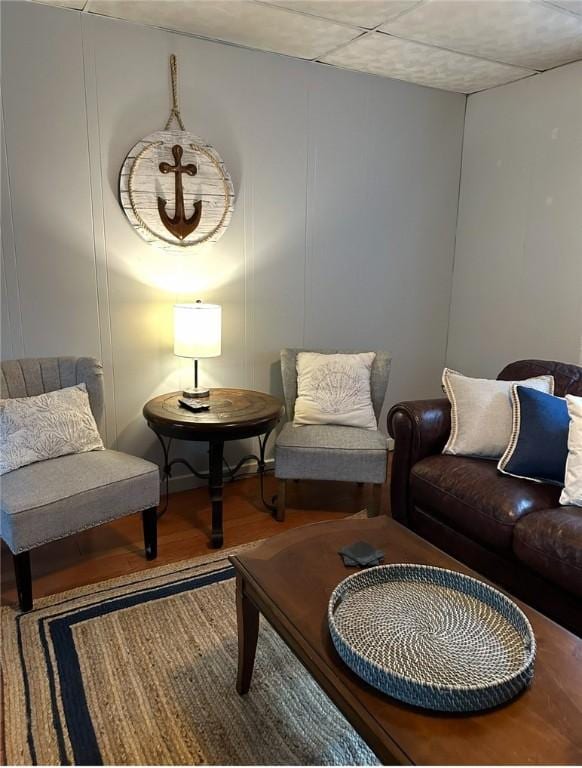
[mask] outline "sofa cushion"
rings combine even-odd
[[[569,417],[569,429],[567,443],[568,451],[565,472],[565,484],[559,502],[564,505],[571,505],[582,506],[582,397],[567,395],[566,399]]]
[[[560,492],[559,487],[499,475],[494,461],[438,455],[426,458],[414,465],[411,474],[411,488],[413,504],[429,512],[435,517],[444,521],[468,537],[497,550],[511,550],[513,529],[518,519],[532,512],[557,506]]]
[[[563,486],[564,482],[568,445],[569,418],[566,400],[519,385],[512,385],[511,391],[513,411],[513,428],[508,447],[498,464],[499,471],[505,474],[537,482],[546,482]]]
[[[387,439],[380,431],[333,425],[316,425],[296,426],[288,422],[277,437],[275,472],[279,479],[309,479],[380,483],[386,480],[387,453]]]
[[[512,428],[511,382],[468,377],[445,367],[442,378],[443,388],[451,404],[451,433],[442,453],[478,458],[499,459],[509,444]],[[540,376],[524,380],[521,384],[547,393],[553,394],[554,384],[552,376]]]
[[[42,544],[158,504],[159,498],[159,470],[156,464],[116,451],[105,450],[60,457],[22,467],[1,477],[0,534],[13,553],[26,551]]]
[[[555,509],[544,510],[528,515],[517,523],[514,530],[513,549],[517,558],[539,574],[570,592],[582,598],[582,508],[571,506],[565,506]]]

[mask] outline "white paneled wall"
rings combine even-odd
[[[463,165],[448,354],[448,364],[471,375],[495,376],[507,362],[523,358],[538,358],[582,363],[580,348],[582,340],[582,66],[579,62],[515,83],[468,97],[463,156]]]
[[[23,353],[28,356],[51,354],[65,342],[71,354],[100,354],[91,209],[88,204],[89,178],[82,44],[79,14],[66,12],[48,13],[44,10],[8,3],[2,14],[2,93],[5,141],[8,152],[8,172],[11,236],[6,257],[15,259],[16,272],[7,302],[16,322],[21,325]],[[29,35],[25,28],[28,21],[33,27]]]
[[[202,363],[203,379],[213,385],[252,387],[280,394],[279,348],[290,345],[385,348],[395,355],[388,402],[437,394],[445,352],[465,100],[463,96],[205,41],[124,22],[30,3],[2,3],[3,112],[7,170],[3,169],[2,353],[5,358],[17,355],[91,354],[102,357],[106,369],[108,443],[136,454],[158,458],[158,448],[140,413],[147,398],[187,383],[191,369],[172,355],[171,307],[175,300],[203,299],[223,304],[223,356]],[[138,139],[164,125],[169,109],[168,57],[173,52],[178,55],[182,115],[188,129],[214,143],[231,172],[238,198],[230,228],[217,245],[197,254],[172,254],[149,247],[132,231],[117,202],[117,176],[126,152]],[[232,457],[242,448],[231,446]]]

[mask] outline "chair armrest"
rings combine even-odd
[[[391,479],[390,488],[392,517],[402,523],[408,524],[410,504],[409,478],[413,465],[427,456],[441,452],[449,436],[451,427],[450,404],[447,399],[433,399],[401,402],[393,406],[388,413],[387,422],[389,434],[395,439],[395,445],[391,469]]]

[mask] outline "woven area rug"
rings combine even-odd
[[[34,611],[21,615],[8,607],[1,610],[6,756],[8,764],[127,764],[132,765],[209,764],[377,764],[377,760],[272,629],[262,618],[252,689],[245,698],[236,694],[237,638],[233,571],[224,552],[146,571],[35,601]]]

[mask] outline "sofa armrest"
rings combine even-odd
[[[424,457],[441,452],[449,436],[451,427],[450,404],[447,399],[434,399],[430,400],[408,401],[396,404],[390,409],[387,419],[388,431],[395,441],[391,472],[390,494],[391,498],[391,510],[393,518],[404,524],[408,524],[410,504],[410,491],[409,480],[412,467]]]

